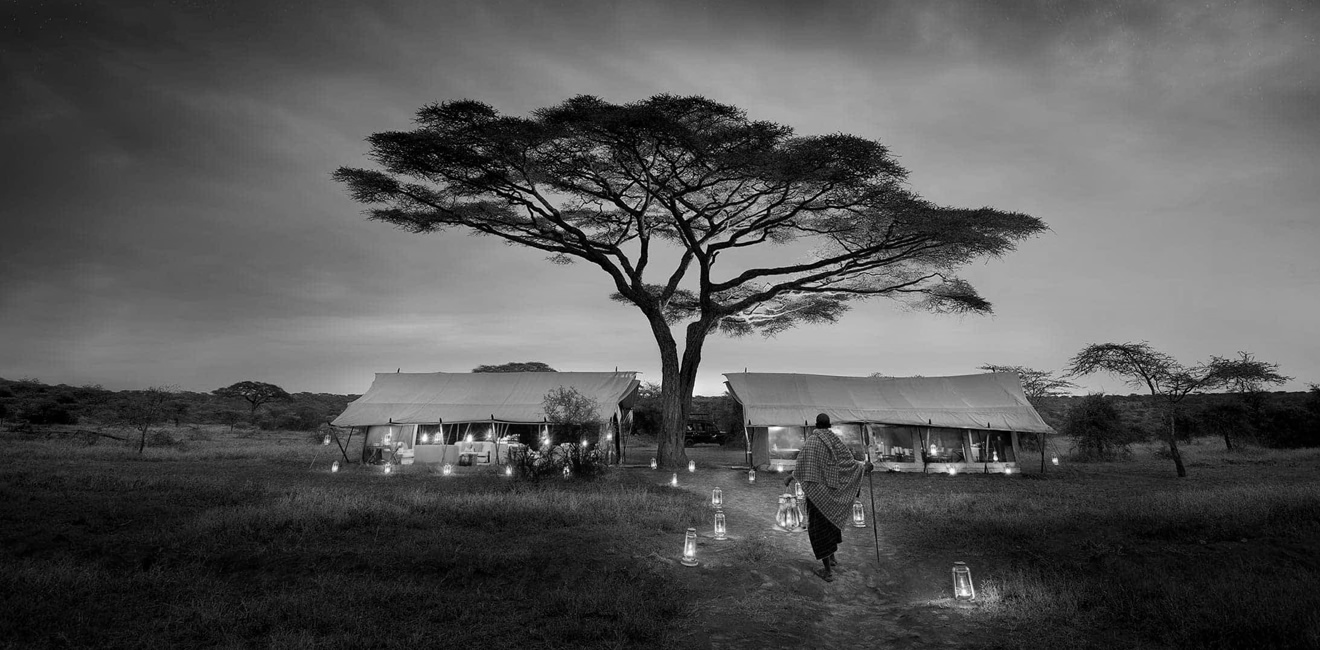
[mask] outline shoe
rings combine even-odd
[[[828,571],[823,568],[818,568],[813,570],[813,574],[814,573],[823,580],[827,582],[833,582],[834,578],[831,572]]]

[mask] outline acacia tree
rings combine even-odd
[[[1178,448],[1176,436],[1176,416],[1179,405],[1190,394],[1232,385],[1238,382],[1263,381],[1277,366],[1255,360],[1245,353],[1243,359],[1235,360],[1213,357],[1211,361],[1188,368],[1182,365],[1169,355],[1155,350],[1146,342],[1090,344],[1072,358],[1068,370],[1070,377],[1099,372],[1105,372],[1124,379],[1129,385],[1147,387],[1157,408],[1163,406],[1168,424],[1167,443],[1179,477],[1186,477],[1186,471]]]
[[[1281,385],[1292,379],[1278,373],[1278,365],[1258,360],[1250,353],[1239,351],[1236,359],[1213,357],[1211,363],[1220,375],[1225,377],[1228,390],[1236,394],[1250,415],[1253,429],[1263,420],[1265,385]],[[1235,428],[1231,426],[1222,426],[1221,430],[1227,449],[1234,450],[1234,438]]]
[[[1026,397],[1035,407],[1039,407],[1041,399],[1049,397],[1063,396],[1068,390],[1077,388],[1076,384],[1057,376],[1051,371],[1044,371],[1022,366],[986,364],[977,368],[989,372],[1011,372],[1017,374]],[[1045,433],[1037,433],[1037,439],[1040,449],[1041,473],[1046,471],[1046,456]]]
[[[169,414],[169,404],[175,397],[178,388],[172,386],[154,386],[145,390],[128,393],[126,401],[121,405],[116,415],[116,420],[121,424],[140,433],[139,454],[144,453],[146,438],[150,427],[166,420]]]
[[[797,137],[789,126],[749,119],[743,110],[701,97],[658,95],[635,103],[617,104],[582,95],[524,117],[504,116],[485,103],[463,100],[427,105],[417,112],[415,130],[377,133],[367,138],[378,170],[342,167],[333,174],[355,200],[368,205],[367,216],[419,234],[461,229],[546,252],[557,263],[585,262],[601,269],[612,282],[612,298],[639,309],[657,342],[661,364],[663,429],[656,455],[667,468],[685,465],[684,429],[704,344],[711,333],[772,335],[801,323],[833,323],[857,300],[880,296],[909,300],[914,306],[934,311],[988,313],[992,306],[955,272],[971,260],[1004,255],[1019,241],[1047,229],[1038,218],[989,208],[961,209],[939,206],[918,196],[905,185],[906,172],[880,142],[844,134]],[[778,264],[757,265],[769,256],[752,252],[779,245]],[[687,322],[679,336],[671,329]]]
[[[287,400],[292,397],[281,387],[269,383],[250,381],[243,381],[212,391],[212,394],[229,399],[242,399],[248,402],[250,406],[250,418],[253,418],[258,407],[269,402],[281,400]]]
[[[493,365],[480,365],[472,370],[473,373],[495,373],[518,372],[558,372],[548,365],[542,362],[510,362],[505,364]]]

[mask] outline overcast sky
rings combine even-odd
[[[662,93],[703,95],[810,134],[843,132],[882,141],[910,171],[911,188],[939,204],[1026,212],[1053,229],[1000,260],[974,264],[963,274],[995,305],[994,317],[951,317],[904,311],[884,299],[863,304],[834,326],[806,326],[769,339],[711,337],[696,392],[719,395],[724,371],[913,375],[968,374],[986,362],[1058,370],[1085,344],[1145,340],[1188,364],[1245,350],[1280,365],[1294,391],[1320,378],[1320,2],[765,2],[223,2],[8,2],[0,10],[0,375],[121,389],[167,384],[201,392],[246,379],[274,382],[291,391],[361,393],[380,371],[465,371],[484,363],[543,361],[560,370],[636,370],[658,382],[658,353],[640,312],[607,300],[611,287],[599,270],[551,265],[537,252],[458,234],[414,236],[368,220],[329,175],[338,166],[367,166],[365,136],[409,128],[414,110],[429,102],[471,97],[518,116],[582,93],[622,103]],[[1088,377],[1084,389],[1132,392],[1113,379]]]

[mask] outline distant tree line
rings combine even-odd
[[[186,424],[216,424],[265,430],[313,430],[337,416],[358,396],[303,392],[290,394],[280,389],[274,398],[267,399],[254,395],[257,405],[241,394],[227,392],[232,387],[260,382],[244,382],[209,393],[170,390],[164,399],[150,389],[114,391],[92,384],[80,386],[50,385],[33,378],[14,380],[0,378],[0,420],[9,425],[75,425],[122,424],[126,413],[142,414],[142,403],[152,403],[153,418],[179,426]]]

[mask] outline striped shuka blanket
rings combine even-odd
[[[846,445],[830,429],[815,429],[809,436],[798,455],[793,477],[802,484],[807,500],[834,525],[842,529],[850,519],[852,505],[860,491],[860,485],[865,469],[865,464],[855,459]]]

